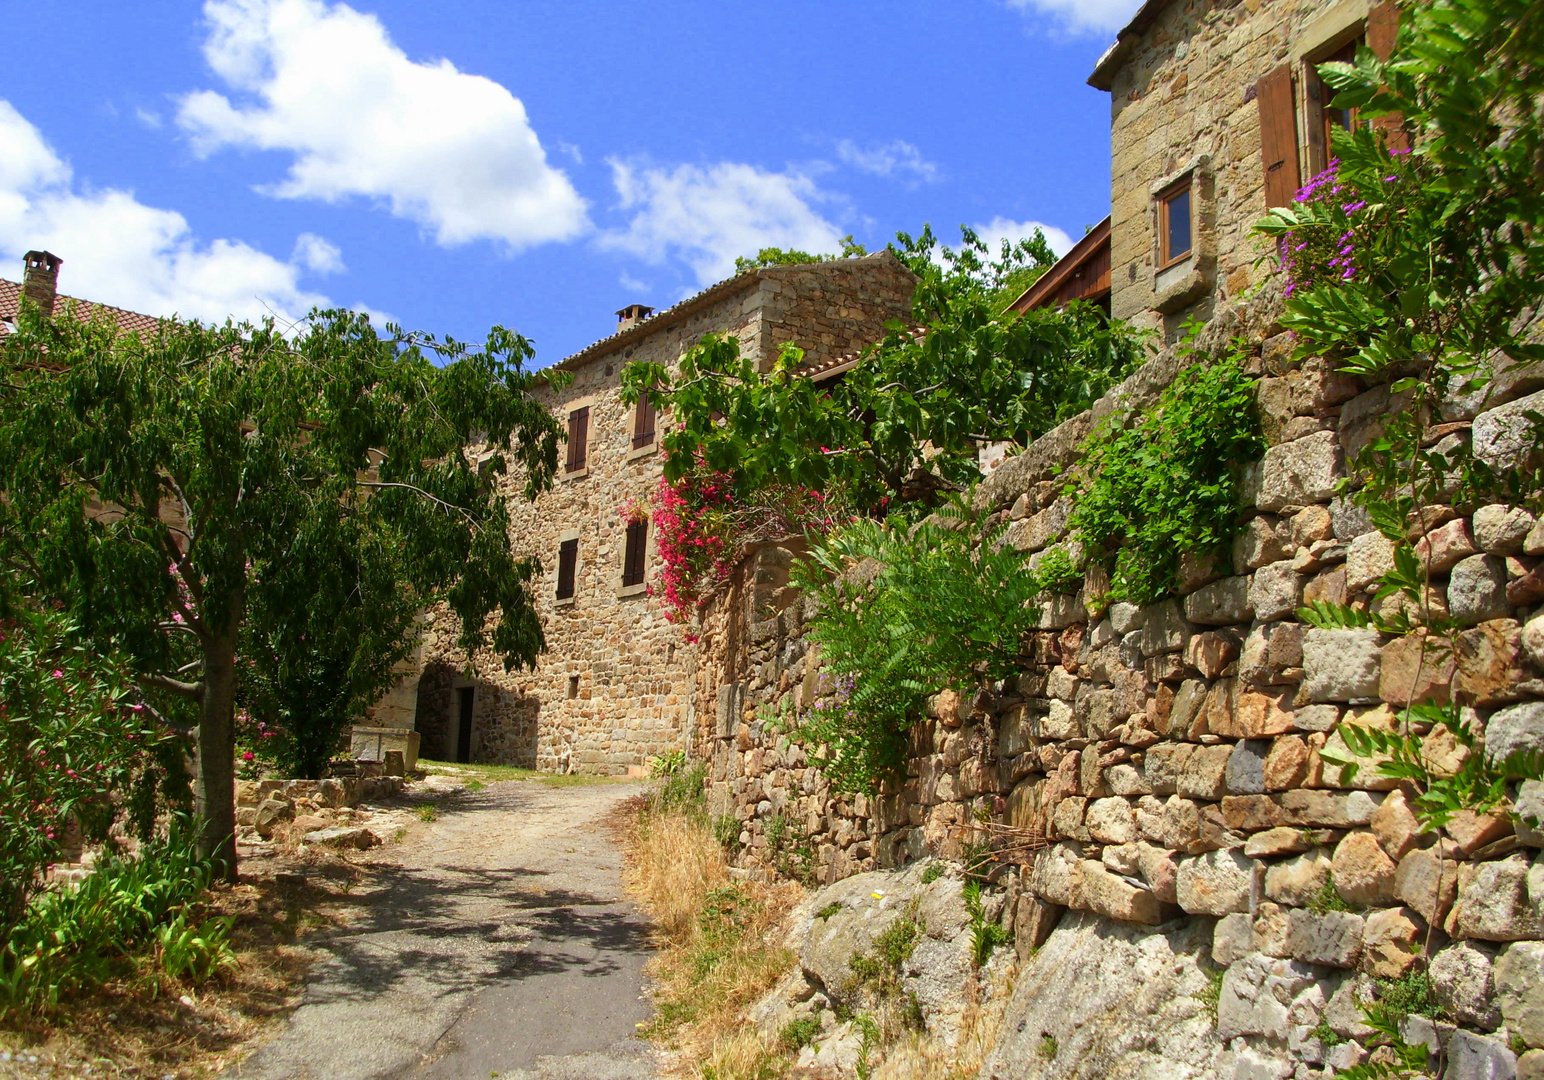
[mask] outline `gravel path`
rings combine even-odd
[[[321,943],[331,955],[312,968],[303,1002],[282,1032],[225,1075],[250,1080],[488,1080],[630,1080],[658,1075],[653,1051],[634,1032],[650,1011],[642,995],[647,925],[622,893],[621,859],[602,821],[623,801],[639,792],[639,785],[618,783],[553,789],[535,781],[500,782],[442,805],[439,819],[398,848],[377,849],[401,856],[401,866],[380,866],[367,881],[363,916]]]

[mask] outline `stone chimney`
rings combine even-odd
[[[24,274],[21,291],[22,295],[36,304],[45,316],[51,316],[54,308],[57,288],[58,270],[63,260],[49,251],[28,251],[24,258]]]
[[[636,325],[653,313],[653,308],[640,304],[631,304],[616,312],[618,319],[616,332],[620,333]]]

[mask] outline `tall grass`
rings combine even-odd
[[[804,888],[793,882],[774,884],[730,880],[727,857],[705,810],[703,766],[685,767],[684,763],[660,776],[631,833],[629,845],[629,887],[654,920],[657,953],[650,963],[656,1014],[645,1030],[650,1038],[677,1049],[680,1072],[704,1080],[767,1080],[782,1075],[787,1061],[760,1040],[744,1019],[747,1008],[792,968],[796,957],[783,943],[782,918],[803,898]]]

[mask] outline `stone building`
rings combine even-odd
[[[1397,26],[1396,5],[1358,0],[1223,3],[1216,0],[1148,0],[1099,62],[1088,82],[1111,95],[1112,206],[1110,232],[1113,316],[1162,330],[1166,341],[1175,340],[1188,318],[1207,320],[1223,305],[1242,296],[1260,280],[1254,264],[1265,251],[1250,229],[1268,207],[1288,203],[1302,182],[1328,165],[1329,130],[1354,122],[1355,116],[1329,107],[1330,93],[1314,67],[1325,60],[1350,59],[1359,43],[1386,57],[1393,47]]]
[[[454,649],[455,625],[441,613],[429,613],[414,671],[372,711],[371,725],[417,728],[423,757],[513,764],[547,770],[620,774],[639,769],[649,757],[681,746],[692,716],[690,685],[697,656],[686,628],[668,623],[649,588],[658,568],[651,522],[628,519],[629,508],[648,506],[663,474],[659,437],[664,428],[651,409],[625,406],[618,395],[621,370],[628,362],[653,361],[671,365],[706,333],[733,334],[745,354],[768,367],[786,341],[805,349],[810,367],[829,376],[852,354],[883,337],[885,323],[908,316],[913,276],[888,250],[869,256],[812,264],[763,268],[725,280],[659,314],[636,304],[620,311],[617,332],[559,363],[574,379],[564,390],[546,392],[546,402],[570,435],[554,489],[528,504],[510,482],[516,549],[539,556],[544,571],[535,592],[549,647],[535,671],[506,673],[492,655],[468,659]]]
[[[28,251],[24,258],[22,282],[0,279],[0,335],[10,332],[15,322],[22,298],[26,297],[48,314],[69,312],[84,322],[100,316],[109,319],[122,331],[133,333],[152,332],[159,324],[159,320],[151,316],[58,294],[58,278],[63,259],[48,251]]]

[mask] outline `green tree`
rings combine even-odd
[[[839,254],[814,254],[796,249],[785,249],[770,247],[760,249],[755,257],[737,257],[735,263],[735,273],[740,274],[763,267],[817,263],[869,254],[865,246],[855,242],[851,234],[841,240],[841,250]]]
[[[528,588],[538,564],[512,553],[505,501],[495,489],[494,477],[519,469],[529,498],[552,481],[561,431],[530,391],[545,376],[524,370],[532,349],[521,336],[495,327],[483,348],[373,328],[366,317],[343,311],[319,312],[287,335],[271,323],[214,326],[168,321],[154,335],[118,335],[106,323],[44,318],[27,308],[0,350],[0,555],[37,598],[64,606],[88,640],[123,651],[144,691],[196,715],[198,735],[197,809],[203,820],[202,850],[221,856],[227,876],[234,878],[234,710],[244,649],[259,645],[277,656],[272,683],[283,687],[288,670],[344,679],[355,698],[406,649],[403,612],[443,600],[460,619],[462,649],[490,647],[510,666],[532,663],[545,644]],[[361,643],[348,676],[320,670],[338,643],[309,637],[301,613],[316,602],[318,619],[345,613],[343,627],[381,629]]]
[[[646,387],[659,406],[670,410],[676,425],[664,436],[666,478],[673,483],[695,467],[730,475],[739,496],[780,484],[843,492],[859,510],[934,505],[940,491],[960,491],[979,476],[977,447],[1003,439],[1023,444],[1091,404],[1134,366],[1142,353],[1139,337],[1085,303],[1021,314],[1006,311],[1003,297],[1055,262],[1042,237],[1003,246],[997,257],[967,228],[960,250],[940,249],[929,229],[916,239],[901,233],[897,253],[917,276],[911,323],[891,323],[885,338],[835,384],[815,384],[796,371],[804,354],[789,345],[765,373],[740,354],[738,340],[710,335],[684,355],[676,375],[660,364],[633,364],[623,371],[623,399],[630,402]]]

